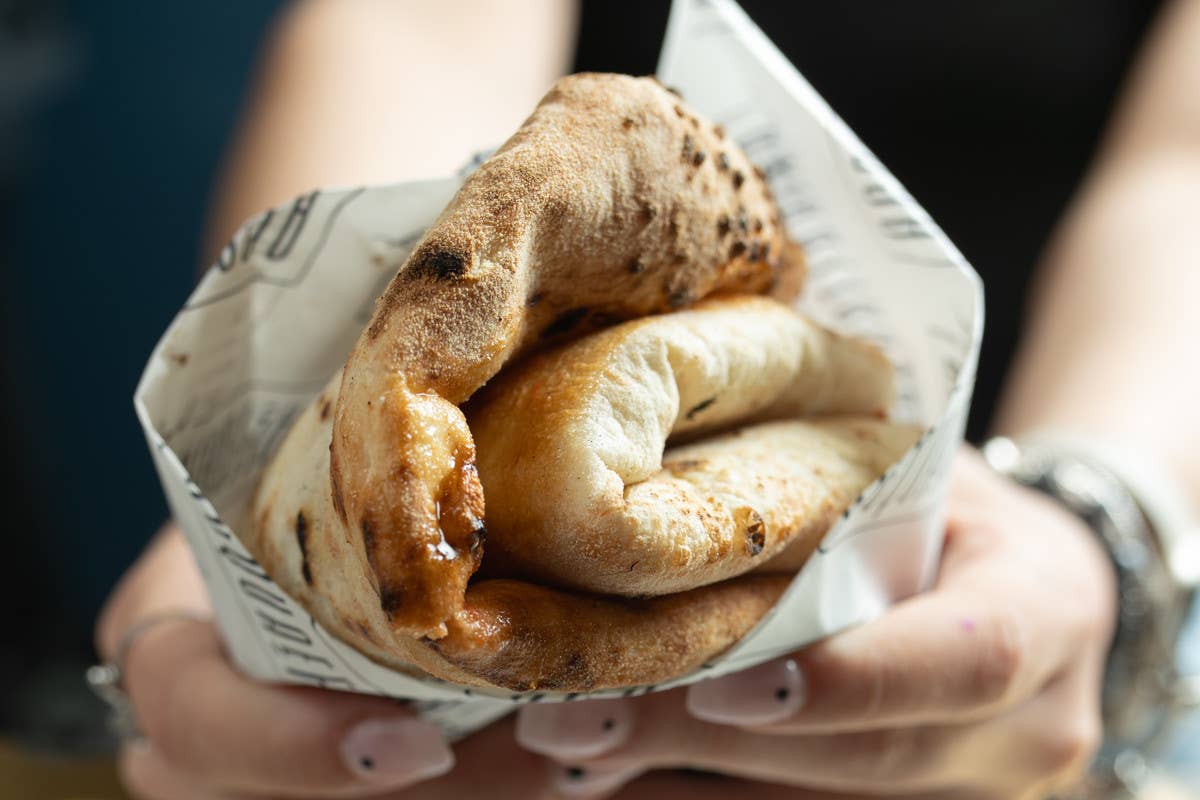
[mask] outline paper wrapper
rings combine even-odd
[[[639,694],[743,669],[881,613],[891,604],[928,586],[935,573],[943,532],[943,501],[952,457],[961,439],[982,329],[982,296],[978,278],[934,224],[734,3],[723,0],[677,0],[672,12],[658,76],[734,137],[768,176],[791,234],[806,247],[811,270],[801,306],[821,322],[879,343],[896,367],[898,394],[894,417],[923,424],[928,431],[912,450],[854,502],[767,618],[735,647],[692,674],[667,684],[597,694]],[[516,703],[570,700],[586,695],[506,694],[407,676],[381,667],[334,638],[276,586],[244,548],[236,533],[260,473],[293,419],[341,365],[372,312],[374,300],[461,182],[460,178],[338,191],[316,191],[260,215],[240,230],[175,319],[152,355],[134,399],[171,508],[191,545],[214,602],[217,623],[239,668],[262,680],[410,698],[453,739],[510,712]]]

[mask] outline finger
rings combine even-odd
[[[739,798],[752,798],[756,800],[870,800],[869,796],[808,790],[790,786],[749,781],[712,774],[673,771],[651,773],[634,781],[610,796],[615,800],[735,800]],[[981,800],[984,796],[977,792],[968,793],[960,790],[943,792],[876,795],[891,800]]]
[[[137,716],[150,742],[172,768],[204,785],[230,790],[301,797],[362,794],[410,784],[445,773],[453,765],[453,756],[434,725],[415,718],[393,701],[382,698],[260,684],[236,672],[224,656],[215,629],[207,623],[182,621],[151,627],[136,640],[127,653],[125,679]]]
[[[201,616],[212,611],[206,588],[182,533],[174,524],[170,524],[153,538],[138,560],[123,576],[100,614],[96,628],[96,649],[103,657],[110,660],[115,657],[121,637],[141,619],[164,612],[184,610],[196,612]]]
[[[514,732],[516,742],[526,750],[542,754],[564,763],[552,766],[548,773],[550,784],[559,795],[598,797],[613,792],[646,770],[640,763],[623,761],[607,766],[592,763],[587,769],[580,767],[589,760],[616,752],[632,737],[637,726],[639,702],[618,698],[581,701],[561,704],[529,704],[518,711]]]
[[[554,785],[562,793],[586,796],[609,792],[643,772],[663,768],[690,767],[764,782],[843,792],[922,791],[947,787],[953,742],[965,732],[957,728],[903,728],[832,734],[781,736],[700,721],[686,711],[682,689],[629,700],[609,701],[628,705],[629,729],[617,743],[601,754],[581,760],[571,758],[578,753],[588,725],[595,732],[596,715],[577,703],[534,705],[522,707],[518,735],[521,745],[564,763]]]
[[[993,602],[994,594],[976,590],[943,589],[905,601],[880,618],[827,639],[790,656],[742,672],[695,684],[688,691],[688,707],[694,715],[707,721],[742,726],[769,726],[780,732],[850,731],[886,727],[953,723],[982,718],[1031,696],[1049,677],[1058,661],[1055,653],[1030,648],[1028,624],[1013,607]]]
[[[403,786],[447,771],[453,757],[432,725],[415,720],[391,701],[378,698],[263,685],[238,674],[224,656],[213,626],[181,619],[152,626],[137,637],[125,655],[124,680],[140,722],[161,757],[196,784],[225,789],[297,795],[359,794],[385,787]],[[98,628],[98,646],[111,658],[121,636],[142,618],[171,609],[202,607],[206,599],[196,567],[178,528],[169,527],[154,540],[115,592]]]
[[[1004,797],[1030,797],[1075,796],[1078,792],[1077,781],[1086,770],[1102,738],[1100,701],[1105,658],[1101,655],[1082,656],[1085,661],[1080,668],[1053,680],[1036,699],[997,717],[985,726],[980,726],[957,743],[955,762],[961,780],[978,782],[982,779],[1001,790]]]
[[[135,800],[250,800],[242,795],[220,794],[199,787],[192,781],[183,777],[173,770],[157,752],[147,745],[125,747],[119,755],[117,767],[122,785]]]
[[[941,569],[934,591],[903,601],[876,620],[834,636],[779,661],[692,687],[689,702],[694,713],[707,720],[745,726],[770,726],[781,733],[818,732],[934,724],[954,724],[986,718],[1027,700],[1059,671],[1104,637],[1095,635],[1096,604],[1089,601],[1096,588],[1065,583],[1070,570],[1061,570],[1063,585],[1048,591],[1045,577],[1056,565],[1037,562],[1035,533],[1041,531],[1069,542],[1076,533],[1062,526],[1073,524],[997,481],[965,480],[959,495],[972,491],[1002,494],[952,512]],[[965,459],[960,474],[978,466]],[[994,528],[997,516],[1003,520],[1003,531]],[[1003,534],[1019,529],[1023,539]]]
[[[1097,711],[1103,659],[1086,656],[1091,661],[1051,682],[1035,699],[978,724],[784,736],[704,723],[686,715],[680,691],[597,703],[600,709],[586,709],[587,703],[527,706],[521,710],[516,736],[523,746],[561,762],[553,787],[563,796],[608,798],[627,785],[637,785],[648,771],[684,767],[814,791],[891,796],[957,796],[952,788],[972,797],[1028,797],[1049,795],[1069,786],[1095,749],[1101,727]],[[605,720],[621,720],[615,727],[602,725]],[[572,758],[586,751],[593,757]]]
[[[468,737],[455,745],[457,764],[454,770],[444,776],[420,784],[390,797],[406,800],[460,800],[464,798],[487,798],[491,800],[534,800],[553,797],[551,783],[558,770],[546,758],[518,747],[514,735],[514,720],[511,716]]]

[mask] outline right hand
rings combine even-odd
[[[399,789],[403,798],[490,796],[519,798],[537,795],[548,773],[544,759],[516,748],[510,722],[499,723],[467,739],[452,753],[435,726],[419,719],[393,699],[260,683],[239,673],[225,655],[216,629],[208,622],[174,619],[155,624],[136,636],[125,657],[123,687],[130,697],[146,741],[124,746],[119,760],[122,779],[133,797],[157,800],[235,798],[265,794],[275,798],[392,796]],[[112,660],[123,633],[149,615],[180,610],[211,614],[207,592],[180,531],[172,525],[159,534],[115,589],[99,619],[95,633],[101,657]]]

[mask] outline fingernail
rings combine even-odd
[[[638,775],[637,771],[626,768],[603,767],[597,766],[553,765],[552,788],[559,796],[576,797],[587,797],[605,794],[618,788]]]
[[[633,728],[634,718],[632,707],[627,701],[619,699],[546,704],[531,704],[523,706],[519,713],[516,728],[516,740],[526,749],[559,759],[583,759],[596,757],[615,749],[627,740]]]
[[[349,771],[366,782],[383,785],[393,785],[428,779],[448,772],[454,764],[453,754],[443,740],[439,729],[430,723],[410,717],[401,717],[390,719],[372,719],[357,724],[345,735],[340,746],[340,755]]]
[[[781,721],[790,717],[803,706],[806,693],[803,675],[795,659],[786,659],[766,663],[742,672],[695,684],[689,688],[686,701],[689,712],[695,717],[710,722],[739,725],[762,725]]]

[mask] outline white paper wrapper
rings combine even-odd
[[[675,0],[660,66],[659,77],[726,130],[766,172],[791,232],[807,249],[811,271],[802,306],[828,325],[878,342],[896,366],[899,385],[895,417],[923,424],[929,430],[913,450],[856,500],[768,617],[733,649],[695,673],[668,684],[623,690],[636,695],[742,669],[879,614],[891,604],[926,587],[934,575],[943,531],[942,507],[952,455],[961,439],[982,329],[982,295],[978,278],[933,223],[735,4],[726,0]],[[238,667],[263,680],[407,697],[455,738],[509,712],[515,703],[574,699],[580,695],[509,695],[410,677],[380,667],[331,636],[272,582],[240,543],[236,531],[258,476],[293,418],[340,367],[389,278],[462,181],[455,179],[312,193],[258,216],[239,231],[171,325],[149,361],[134,401],[168,500],[192,547],[213,598],[217,621]]]

